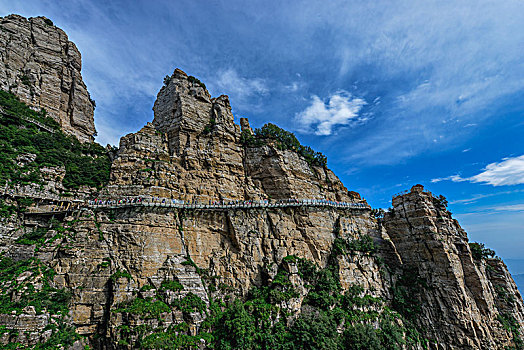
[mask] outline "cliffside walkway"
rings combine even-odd
[[[137,207],[152,208],[156,207],[198,210],[217,210],[240,209],[277,208],[300,207],[322,207],[342,209],[371,210],[371,206],[365,203],[345,202],[330,201],[322,199],[284,199],[273,201],[264,200],[244,201],[209,201],[208,203],[184,201],[176,199],[160,198],[142,198],[111,200],[70,200],[66,198],[56,197],[32,197],[41,200],[51,201],[51,203],[42,203],[36,202],[36,205],[26,208],[24,212],[27,214],[41,215],[60,214],[69,213],[77,210],[88,209],[106,208],[111,209]],[[20,193],[7,193],[13,196],[20,196]]]
[[[69,213],[77,210],[105,208],[110,209],[139,207],[150,208],[159,207],[198,210],[218,210],[241,209],[276,208],[297,207],[323,207],[353,210],[371,210],[372,208],[368,205],[363,203],[330,201],[326,200],[311,200],[307,199],[299,200],[295,199],[281,200],[271,202],[266,200],[252,201],[219,201],[206,203],[192,202],[186,202],[181,200],[167,199],[136,198],[134,199],[112,200],[66,201],[63,200],[56,204],[52,205],[33,206],[26,209],[25,214],[45,215]]]
[[[32,118],[26,116],[20,115],[19,117],[24,120],[33,124],[39,127],[39,128],[51,133],[55,133],[55,130],[52,128]],[[11,116],[16,117],[12,114],[5,112],[0,106],[0,113],[6,116]]]
[[[104,201],[89,201],[88,207],[93,208],[111,208],[134,207],[163,207],[184,209],[207,210],[247,209],[264,208],[304,207],[325,207],[345,209],[371,210],[370,206],[364,203],[342,202],[323,200],[304,199],[300,200],[296,199],[280,200],[273,202],[263,200],[259,201],[234,201],[202,203],[187,202],[171,199],[161,199],[157,200],[122,200],[114,201],[110,200]]]

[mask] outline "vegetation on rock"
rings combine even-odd
[[[67,322],[71,294],[69,290],[54,287],[53,277],[57,274],[54,270],[46,266],[38,260],[33,258],[16,261],[8,257],[0,256],[0,314],[20,315],[27,307],[32,307],[37,315],[48,313],[52,321],[44,330],[52,330],[47,340],[34,346],[29,346],[13,341],[9,342],[9,339],[16,339],[18,331],[3,326],[0,332],[9,334],[7,338],[8,342],[3,345],[5,349],[55,349],[72,345],[80,337]]]
[[[188,76],[188,81],[193,84],[197,84],[198,85],[204,89],[206,89],[206,85],[197,78],[193,76]]]
[[[496,253],[493,249],[486,248],[484,243],[470,242],[469,245],[472,255],[475,260],[480,260],[494,257]]]
[[[7,181],[11,184],[20,184],[41,183],[40,168],[45,167],[65,167],[65,175],[62,184],[67,188],[77,188],[84,185],[99,188],[108,182],[111,163],[106,150],[97,143],[80,143],[75,137],[64,134],[57,123],[47,115],[45,111],[36,112],[23,103],[11,93],[0,90],[0,107],[2,111],[0,118],[0,185],[4,185]],[[25,157],[31,159],[24,164],[18,160]],[[37,123],[43,124],[44,128],[40,127]]]
[[[327,157],[321,153],[315,151],[310,147],[301,145],[295,135],[271,123],[267,123],[261,128],[256,128],[253,135],[250,131],[246,130],[242,131],[241,140],[242,144],[248,147],[258,147],[266,144],[270,140],[274,141],[277,148],[281,150],[291,150],[299,154],[311,165],[326,167],[327,163]]]
[[[335,239],[333,245],[335,250],[341,254],[356,252],[359,252],[371,254],[375,252],[376,248],[373,240],[371,236],[367,235],[362,235],[357,238],[346,240],[348,239],[339,238]]]
[[[331,263],[324,269],[319,269],[310,261],[292,256],[283,259],[285,263],[296,264],[307,289],[307,293],[303,301],[300,314],[296,315],[284,306],[299,295],[290,281],[288,272],[281,266],[275,278],[267,284],[253,288],[245,300],[234,299],[227,302],[213,301],[222,307],[211,308],[215,312],[209,316],[212,321],[208,325],[213,337],[213,347],[217,349],[398,349],[424,342],[416,330],[405,326],[410,323],[394,310],[387,307],[384,301],[364,292],[363,288],[355,285],[344,292],[341,288],[335,256],[330,257]]]

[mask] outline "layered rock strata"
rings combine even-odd
[[[81,56],[75,44],[70,41],[64,31],[57,27],[48,19],[44,17],[39,17],[27,19],[16,14],[0,18],[0,88],[14,93],[23,101],[39,109],[44,108],[61,126],[66,133],[76,136],[82,142],[92,142],[96,133],[94,123],[94,104],[82,79],[81,70]]]
[[[414,186],[410,192],[393,198],[393,209],[384,217],[384,225],[402,261],[403,268],[420,279],[418,298],[422,307],[422,312],[419,318],[420,325],[427,330],[427,334],[437,348],[448,349],[466,348],[471,349],[496,349],[512,345],[508,340],[513,336],[501,327],[500,319],[501,315],[512,315],[520,326],[520,334],[524,329],[524,308],[521,295],[503,262],[497,258],[475,259],[472,254],[466,233],[446,209],[442,203],[429,192],[424,191],[422,186]],[[505,300],[504,293],[514,296],[511,301]]]
[[[309,165],[306,160],[293,151],[279,149],[271,142],[260,147],[244,147],[241,141],[241,127],[235,123],[228,97],[211,98],[207,90],[199,83],[190,78],[178,68],[160,91],[154,106],[154,120],[138,132],[124,136],[121,140],[118,156],[113,163],[110,183],[103,195],[108,197],[147,196],[205,201],[214,200],[280,199],[291,198],[323,199],[339,201],[360,201],[358,194],[349,192],[332,171],[324,167]],[[248,121],[244,119],[244,129],[250,129]]]

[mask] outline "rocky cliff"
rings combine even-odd
[[[324,157],[299,144],[295,137],[271,124],[253,132],[247,120],[235,124],[227,96],[212,98],[201,81],[177,69],[165,82],[154,105],[154,120],[135,133],[122,137],[118,151],[111,151],[112,163],[108,181],[89,191],[27,201],[32,194],[4,191],[2,197],[0,236],[2,240],[1,272],[0,342],[12,348],[21,347],[121,349],[144,348],[295,349],[521,349],[524,326],[523,300],[503,262],[482,246],[468,242],[467,235],[447,210],[444,201],[417,185],[411,191],[393,198],[393,207],[385,214],[371,209],[357,193],[349,191],[325,165]],[[345,202],[349,206],[296,204],[288,198],[315,200],[330,204]],[[59,186],[70,169],[59,177],[41,179],[44,188]],[[35,135],[47,133],[33,126]],[[25,157],[26,166],[37,158]],[[270,203],[255,207],[250,203]],[[91,153],[95,161],[102,156]]]
[[[113,163],[110,183],[103,195],[112,196],[142,195],[191,200],[230,200],[271,198],[275,199],[292,198],[322,198],[341,201],[350,199],[351,195],[360,200],[357,194],[350,194],[333,172],[322,166],[312,166],[294,151],[285,149],[270,141],[258,147],[251,147],[242,143],[242,132],[240,126],[235,124],[227,95],[212,99],[202,83],[177,69],[159,92],[154,107],[154,120],[137,133],[124,136],[121,140],[117,158]],[[245,133],[252,134],[247,120],[243,120]]]
[[[452,345],[459,348],[492,349],[501,347],[508,335],[500,326],[500,318],[511,318],[522,331],[524,310],[521,296],[504,263],[499,259],[472,253],[466,233],[452,217],[440,200],[416,185],[409,193],[393,198],[393,209],[383,218],[386,230],[391,238],[402,261],[403,268],[416,276],[420,283],[416,284],[416,295],[423,306],[417,321],[426,329],[428,335],[438,343]]]
[[[45,109],[50,116],[58,122],[66,133],[74,135],[83,142],[90,142],[94,140],[95,130],[93,115],[94,111],[94,101],[92,101],[81,76],[81,55],[74,43],[70,42],[64,31],[53,25],[52,21],[44,17],[40,17],[27,19],[16,14],[0,18],[0,88],[14,93],[23,101],[32,106]]]

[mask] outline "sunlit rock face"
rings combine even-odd
[[[360,200],[357,195],[350,194],[334,173],[325,167],[311,166],[295,152],[288,150],[281,150],[271,143],[258,147],[245,147],[241,142],[241,127],[235,123],[228,97],[223,95],[212,99],[204,85],[177,68],[171,77],[167,77],[154,105],[154,120],[138,132],[124,136],[121,140],[118,157],[113,164],[111,183],[103,194],[109,196],[144,195],[205,201],[213,200],[276,199],[301,198],[346,201]],[[244,128],[250,129],[248,121],[244,119]]]
[[[393,208],[384,218],[385,227],[405,267],[417,272],[427,286],[421,290],[422,312],[419,321],[437,343],[442,344],[442,348],[451,348],[496,349],[502,344],[508,345],[508,332],[500,327],[499,315],[512,314],[522,329],[524,318],[524,309],[521,296],[504,263],[498,259],[475,259],[472,254],[466,233],[436,197],[419,186],[414,186],[409,193],[393,198]],[[506,292],[516,297],[508,304],[500,294]]]
[[[94,104],[81,77],[81,55],[74,43],[70,42],[64,31],[57,27],[48,19],[44,17],[39,17],[27,19],[16,14],[0,18],[0,88],[14,93],[23,101],[39,109],[44,108],[61,126],[64,131],[77,137],[80,141],[87,142],[93,141],[95,133],[94,118]]]

